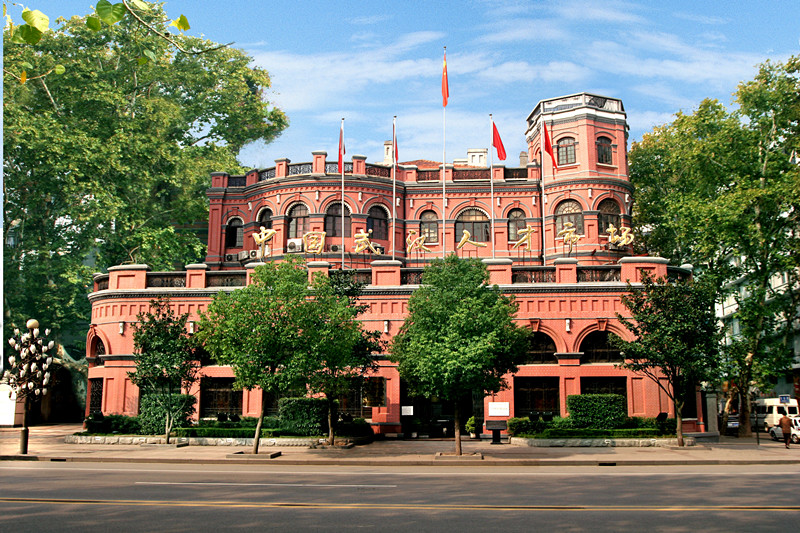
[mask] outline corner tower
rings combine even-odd
[[[619,235],[622,228],[629,228],[632,202],[632,187],[628,179],[627,158],[628,126],[622,100],[586,93],[541,100],[527,118],[526,138],[528,145],[528,158],[541,167],[542,203],[544,208],[545,248],[545,264],[551,264],[556,259],[569,256],[578,259],[582,263],[596,264],[615,263],[623,256],[630,255],[632,246],[610,243],[609,235]],[[542,141],[543,123],[552,142],[554,162],[548,153],[543,154],[544,145]],[[570,222],[578,238],[571,251],[562,231],[569,228]]]

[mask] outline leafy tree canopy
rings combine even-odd
[[[192,224],[206,222],[208,210],[205,194],[211,170],[240,168],[235,158],[243,146],[256,140],[271,141],[287,126],[287,117],[264,98],[271,82],[267,71],[250,65],[251,60],[244,52],[195,37],[175,34],[170,38],[188,50],[208,50],[203,54],[184,53],[132,17],[126,16],[113,25],[104,24],[96,31],[87,24],[87,18],[75,17],[44,33],[37,45],[17,44],[8,28],[4,33],[4,243],[4,309],[7,325],[35,312],[59,334],[75,332],[88,317],[87,295],[92,271],[127,262],[145,262],[158,271],[203,259],[204,248]],[[166,33],[168,21],[159,5],[136,13],[150,26]],[[22,80],[21,71],[29,72],[28,80]],[[62,73],[36,78],[46,72]]]
[[[792,356],[793,321],[800,307],[800,233],[800,167],[797,156],[800,145],[800,58],[794,56],[785,63],[764,62],[754,80],[741,83],[735,94],[736,110],[729,111],[717,101],[705,100],[693,114],[678,113],[672,123],[655,129],[632,147],[629,160],[631,181],[636,188],[635,225],[642,231],[641,239],[649,252],[662,255],[678,263],[692,263],[701,275],[710,279],[719,291],[732,291],[739,308],[733,316],[739,333],[729,330],[724,374],[747,393],[752,382],[761,383],[786,371]],[[742,407],[742,433],[750,433],[747,395]]]
[[[693,399],[689,392],[693,385],[716,377],[719,365],[720,335],[718,321],[714,312],[715,293],[712,284],[687,280],[672,282],[664,278],[656,280],[645,274],[641,287],[634,287],[628,283],[628,293],[622,296],[622,302],[630,313],[630,318],[617,314],[617,318],[635,337],[630,342],[614,337],[616,343],[625,355],[625,362],[620,366],[643,374],[657,384],[672,401],[677,420],[679,445],[683,445],[681,415],[685,402]]]
[[[489,275],[484,263],[474,259],[460,259],[454,253],[443,260],[435,260],[424,272],[421,287],[414,292],[409,300],[409,314],[391,346],[392,358],[398,362],[398,370],[414,393],[429,398],[434,397],[455,402],[472,391],[496,392],[505,386],[504,374],[515,371],[517,361],[525,355],[527,333],[515,324],[514,319],[517,308],[512,298],[502,294],[497,287],[488,285]],[[456,452],[460,453],[460,436],[458,414],[456,409]]]

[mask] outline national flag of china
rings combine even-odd
[[[449,90],[447,69],[446,56],[446,51],[444,54],[443,72],[442,77],[442,89],[443,107],[447,106],[449,95]]]
[[[557,159],[555,158],[549,134],[546,125],[543,120],[542,124],[543,128],[544,148],[545,152],[549,154],[551,158],[554,169],[558,169]]]
[[[342,174],[343,170],[345,149],[343,134],[343,122],[342,120],[340,131],[339,143],[338,166],[338,173]]]
[[[495,124],[492,121],[493,131],[493,138],[492,145],[496,148],[499,160],[506,160],[506,153],[500,136]]]

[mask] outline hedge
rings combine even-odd
[[[567,396],[567,406],[573,428],[613,429],[622,427],[627,419],[627,402],[624,396],[616,394],[584,394]]]
[[[324,435],[328,433],[327,414],[327,400],[320,398],[296,397],[298,398],[280,398],[279,403],[279,417],[281,421],[281,429],[292,431],[295,435],[308,436]]]
[[[141,430],[143,434],[157,435],[164,434],[165,429],[166,413],[159,403],[158,398],[154,395],[145,395],[141,397],[139,415],[139,419],[141,426]],[[194,411],[195,397],[191,395],[187,395],[173,394],[172,406],[174,406],[173,415],[175,417],[174,428],[182,427],[191,425],[190,417]]]

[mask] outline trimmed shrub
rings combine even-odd
[[[653,438],[661,436],[660,432],[655,428],[648,429],[644,428],[640,429],[588,429],[584,428],[576,429],[556,429],[553,428],[545,430],[536,436],[539,438],[558,439],[581,439],[604,438],[614,438],[618,439],[625,438]]]
[[[219,438],[244,438],[253,439],[255,432],[254,428],[239,427],[235,428],[209,427],[187,427],[175,429],[173,433],[177,437]],[[269,438],[285,436],[296,436],[296,434],[280,429],[270,429],[262,428],[259,438]]]
[[[513,436],[532,435],[540,433],[549,427],[551,427],[551,422],[547,422],[541,419],[536,420],[532,420],[528,417],[521,418],[510,418],[507,422],[507,429],[509,436]]]
[[[572,419],[568,417],[562,417],[558,416],[553,418],[548,427],[554,429],[573,429]]]
[[[625,424],[627,418],[627,403],[625,397],[615,394],[585,394],[581,395],[568,395],[567,404],[573,427],[578,428],[609,429],[619,428]]]
[[[656,421],[656,425],[658,429],[662,435],[677,435],[677,420],[674,418],[670,418],[662,421]]]
[[[141,396],[139,418],[141,426],[141,430],[143,434],[157,435],[163,435],[165,430],[166,414],[154,394]],[[191,425],[190,418],[194,411],[195,397],[190,395],[186,395],[174,394],[172,404],[174,406],[173,415],[175,419],[174,428],[182,427]]]
[[[345,422],[340,421],[337,425],[336,429],[337,437],[374,437],[374,432],[370,424],[363,418],[356,418],[351,421]]]
[[[324,435],[328,433],[327,414],[327,403],[325,399],[319,398],[297,397],[299,398],[280,398],[279,403],[279,414],[282,429],[295,435],[308,436]]]
[[[133,417],[122,415],[109,415],[105,416],[101,413],[97,412],[90,415],[85,421],[87,432],[95,434],[125,434],[136,435],[141,433],[141,425],[138,417]]]

